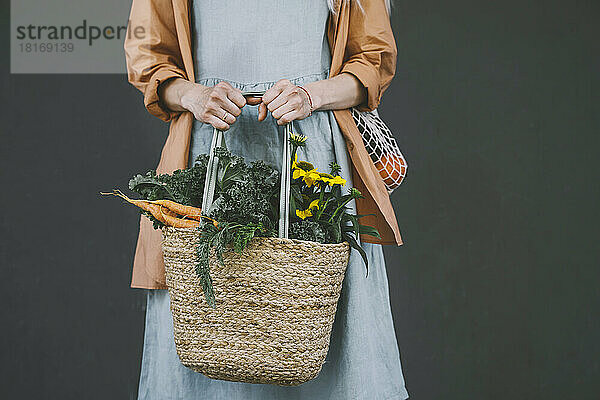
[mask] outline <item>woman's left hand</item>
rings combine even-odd
[[[294,120],[300,120],[305,118],[311,114],[311,102],[306,92],[286,79],[281,79],[275,85],[264,93],[259,108],[258,120],[263,121],[267,115],[267,110],[271,112],[273,117],[277,120],[277,125],[284,125]]]

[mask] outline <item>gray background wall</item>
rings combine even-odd
[[[399,50],[397,75],[380,109],[394,131],[410,165],[408,177],[393,199],[406,244],[400,248],[386,248],[393,312],[407,385],[413,399],[597,399],[599,394],[598,249],[598,117],[600,6],[592,1],[396,1],[393,23]],[[98,191],[126,185],[129,175],[155,167],[167,126],[146,114],[139,95],[121,75],[8,75],[8,56],[2,58],[0,174],[0,276],[0,384],[3,399],[133,399],[136,392],[143,336],[145,294],[128,287],[137,226],[137,211],[118,202],[100,198]],[[3,46],[8,46],[8,3],[2,0]]]

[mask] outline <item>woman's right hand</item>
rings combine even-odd
[[[224,131],[229,129],[232,124],[236,122],[237,117],[241,114],[241,108],[245,106],[247,102],[241,91],[233,87],[228,83],[223,81],[211,87],[189,82],[183,79],[175,79],[165,83],[160,92],[161,98],[167,107],[175,111],[188,111],[192,113],[197,120],[209,124],[218,129]]]

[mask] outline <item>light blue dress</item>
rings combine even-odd
[[[213,380],[186,368],[179,361],[174,344],[168,292],[164,290],[148,290],[144,345],[138,396],[139,400],[295,400],[401,400],[407,398],[390,307],[385,263],[381,246],[363,242],[369,261],[369,275],[365,278],[365,267],[358,253],[352,251],[334,323],[329,352],[318,378],[296,387],[284,387]],[[193,2],[192,19],[197,83],[211,86],[223,80],[242,90],[266,90],[279,79],[286,78],[298,85],[327,78],[330,61],[330,53],[326,37],[326,23],[329,11],[325,0],[202,0]],[[322,171],[328,172],[329,163],[335,160],[342,168],[342,175],[351,186],[351,166],[342,134],[331,111],[319,111],[304,120],[294,121],[292,131],[308,136],[307,147],[299,153],[299,159],[309,160]],[[225,134],[227,145],[232,152],[249,160],[261,159],[280,168],[282,130],[270,115],[264,122],[257,122],[257,106],[246,106],[237,121]],[[190,163],[200,154],[208,152],[212,135],[212,126],[196,122],[193,129],[190,153]]]

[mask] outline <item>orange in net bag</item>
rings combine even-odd
[[[391,131],[379,116],[377,110],[364,112],[353,108],[351,110],[353,118],[361,134],[364,144],[388,191],[390,193],[400,185],[406,175],[407,169],[407,164]]]

